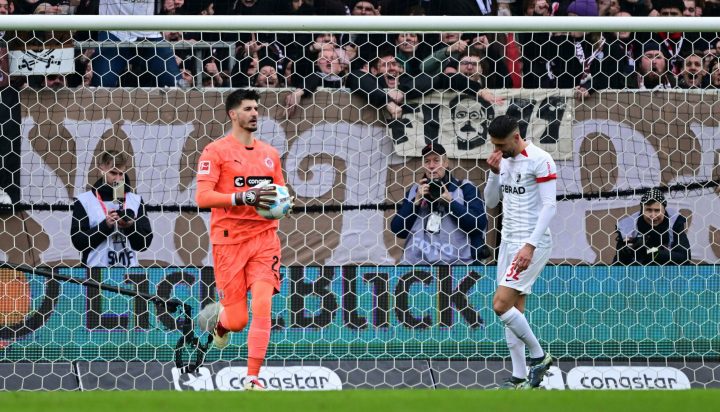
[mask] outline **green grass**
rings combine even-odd
[[[462,411],[486,411],[561,412],[568,411],[585,412],[600,411],[623,412],[629,411],[674,412],[699,410],[706,411],[720,410],[720,390],[660,391],[633,392],[629,391],[538,391],[530,392],[479,390],[354,390],[331,392],[275,392],[255,393],[233,392],[176,392],[168,391],[146,392],[0,392],[0,410],[5,412],[111,412],[220,411],[224,412],[247,411],[353,411],[370,412],[403,411],[421,412]]]

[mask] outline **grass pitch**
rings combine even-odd
[[[424,412],[459,411],[492,411],[555,412],[574,411],[581,412],[604,411],[620,412],[633,411],[654,412],[715,411],[720,410],[720,390],[656,391],[532,391],[452,390],[404,390],[357,390],[322,392],[180,392],[166,391],[144,392],[137,391],[57,392],[0,392],[0,409],[4,412],[102,412],[227,411],[348,411],[371,412],[400,411]]]

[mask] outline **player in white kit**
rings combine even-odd
[[[549,224],[556,211],[556,165],[548,153],[524,139],[520,134],[517,120],[507,115],[495,117],[488,129],[495,151],[486,159],[490,169],[484,192],[486,208],[495,208],[502,198],[502,236],[497,266],[497,288],[493,302],[493,309],[505,326],[507,344],[511,354],[513,374],[500,387],[509,389],[529,389],[538,387],[553,362],[552,356],[542,349],[524,314],[526,296],[530,293],[532,286],[549,259],[552,246]],[[525,360],[525,347],[529,349],[530,363],[529,374]]]

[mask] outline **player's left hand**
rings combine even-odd
[[[515,264],[515,267],[518,272],[522,272],[528,268],[532,260],[534,253],[535,247],[529,244],[525,244],[518,252],[514,260]]]

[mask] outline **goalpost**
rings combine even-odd
[[[716,362],[720,349],[720,207],[720,154],[718,39],[702,34],[687,42],[706,47],[699,57],[708,76],[695,88],[639,87],[656,72],[660,81],[689,82],[671,69],[682,60],[666,59],[667,72],[648,70],[641,50],[623,76],[624,88],[605,87],[580,98],[572,87],[517,88],[513,62],[533,67],[543,56],[530,54],[531,45],[551,44],[549,32],[610,33],[601,41],[589,34],[583,36],[593,48],[623,42],[612,33],[715,32],[720,26],[720,18],[586,17],[53,16],[0,16],[10,57],[11,83],[1,93],[0,107],[10,120],[2,121],[4,190],[12,202],[0,205],[0,260],[40,270],[0,268],[0,389],[63,390],[117,389],[236,390],[244,375],[245,333],[236,335],[226,350],[209,349],[203,365],[190,375],[174,367],[175,346],[187,333],[178,319],[152,303],[181,302],[194,312],[216,299],[209,236],[209,213],[195,206],[195,171],[202,148],[229,130],[222,99],[233,88],[249,86],[260,90],[262,117],[257,135],[280,151],[288,185],[296,199],[294,214],[281,221],[283,287],[273,302],[273,329],[264,378],[271,389],[426,388],[491,388],[509,374],[510,364],[503,329],[491,309],[495,282],[495,255],[502,218],[490,210],[485,236],[491,255],[472,264],[448,265],[401,265],[405,243],[390,230],[393,217],[408,188],[422,176],[421,148],[431,140],[447,147],[453,175],[483,187],[491,146],[485,127],[494,116],[507,113],[518,117],[526,137],[552,154],[558,165],[558,211],[551,226],[555,248],[528,301],[527,317],[541,342],[560,361],[543,384],[548,389],[675,389],[689,387],[719,387]],[[94,159],[105,150],[123,151],[133,160],[127,181],[143,199],[154,237],[149,249],[137,252],[140,267],[83,269],[70,236],[73,201],[99,178]],[[439,49],[442,32],[458,32],[477,51],[440,58],[435,75],[446,70],[462,74],[463,57],[474,56],[485,71],[477,77],[497,100],[478,99],[465,89],[424,85],[424,72],[413,72],[414,85],[396,111],[355,87],[349,79],[381,74],[375,60],[388,48],[398,55],[410,40],[397,40],[399,33],[418,33],[414,52],[426,58]],[[644,191],[658,186],[666,197],[668,211],[686,217],[692,262],[678,265],[615,265],[618,229],[632,226]],[[118,44],[133,49],[119,87],[95,87],[82,81],[98,59],[98,39],[75,39],[82,31],[149,30],[222,34],[177,42]],[[157,86],[158,76],[140,50],[171,47],[180,61],[178,86]],[[321,77],[344,82],[341,87],[318,87],[289,105],[288,96],[309,86],[323,56],[309,46],[333,33],[331,68]],[[528,33],[525,51],[509,61],[507,51],[525,41],[517,34]],[[244,45],[258,40],[258,56],[245,56]],[[604,53],[585,56],[606,61],[622,55]],[[34,35],[9,38],[14,31],[34,31]]]

